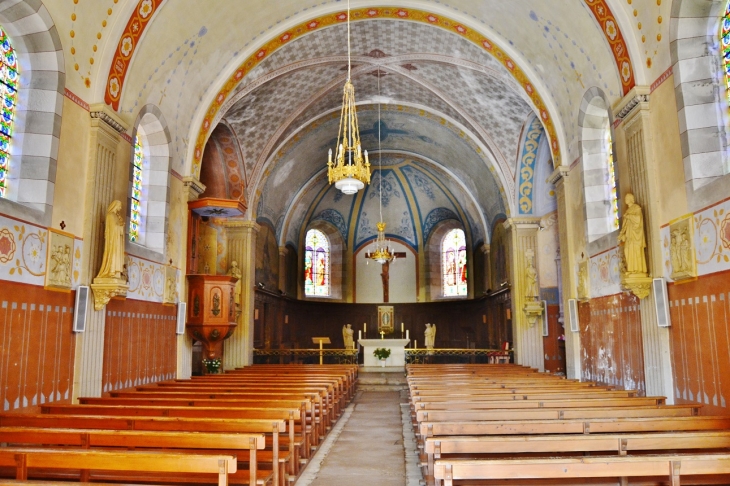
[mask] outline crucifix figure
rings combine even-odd
[[[386,262],[382,264],[382,269],[381,276],[383,288],[383,302],[388,304],[389,300],[389,273],[390,261],[386,261]],[[406,258],[406,253],[404,252],[394,252],[395,258]],[[365,255],[368,257],[369,253]]]

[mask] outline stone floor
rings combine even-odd
[[[408,422],[409,410],[405,391],[381,391],[359,390],[354,400],[347,408],[297,481],[295,486],[340,486],[345,485],[418,486],[421,479],[415,456],[416,445],[411,426]]]

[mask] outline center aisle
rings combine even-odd
[[[370,484],[382,486],[394,486],[419,485],[418,469],[410,468],[406,474],[406,453],[403,445],[405,428],[403,423],[401,403],[406,401],[404,392],[394,391],[361,391],[347,408],[333,430],[319,449],[297,482],[295,486],[340,486],[348,484]],[[415,447],[410,436],[406,439],[410,455]]]

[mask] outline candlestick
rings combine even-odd
[[[367,325],[365,322],[363,325],[363,331],[365,334],[367,329]]]
[[[406,330],[406,339],[409,339],[409,330]]]
[[[405,332],[404,331],[404,324],[402,321],[401,326],[401,333]]]
[[[360,329],[358,332],[358,339],[361,340],[362,338],[362,332]]]
[[[381,336],[381,340],[384,339],[384,331],[382,331],[380,332]]]

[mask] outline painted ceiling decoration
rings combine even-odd
[[[619,72],[624,96],[635,86],[633,67],[627,47],[617,21],[610,9],[604,0],[584,0],[589,7],[600,25],[609,44]]]
[[[522,153],[519,164],[518,177],[519,177],[518,192],[518,202],[519,214],[524,215],[532,214],[533,206],[533,199],[535,179],[535,167],[540,140],[544,132],[543,128],[536,116],[530,123],[526,130]]]
[[[125,80],[134,52],[145,29],[164,0],[140,0],[136,8],[128,21],[124,32],[120,38],[110,69],[106,85],[105,102],[115,110],[119,111],[119,103]]]
[[[419,22],[435,26],[457,34],[482,48],[500,62],[520,84],[536,108],[550,138],[553,160],[560,161],[560,149],[556,128],[543,100],[533,84],[524,72],[506,52],[475,30],[447,17],[420,10],[394,7],[380,7],[351,10],[352,22],[373,19],[392,19]],[[198,176],[204,147],[214,120],[229,96],[249,72],[265,59],[280,48],[295,39],[308,33],[346,21],[348,15],[344,12],[314,18],[302,23],[278,36],[261,47],[238,67],[220,90],[208,109],[198,133],[193,156],[192,173]]]

